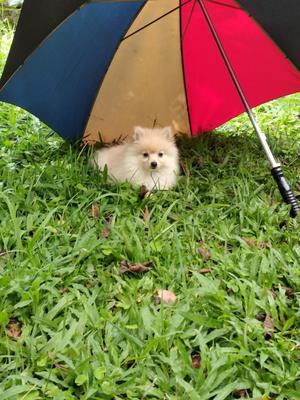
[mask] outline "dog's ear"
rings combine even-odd
[[[171,141],[174,141],[174,134],[172,129],[171,126],[168,126],[162,129],[162,133],[166,138],[167,139]]]
[[[144,128],[140,127],[141,126],[137,126],[135,127],[134,128],[133,137],[134,141],[138,141],[139,140],[144,136],[145,132]]]

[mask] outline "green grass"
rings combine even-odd
[[[259,144],[245,116],[240,117],[206,137],[179,141],[184,171],[175,189],[141,200],[136,189],[127,184],[110,187],[105,178],[88,167],[88,152],[70,146],[36,119],[18,108],[1,103],[0,119],[0,399],[25,400],[48,399],[62,400],[75,399],[156,399],[227,400],[240,397],[261,400],[300,400],[300,336],[300,262],[299,223],[288,218],[289,209],[282,202]],[[299,151],[300,107],[298,94],[260,107],[257,112],[263,128],[270,138],[271,147],[280,160],[292,187],[300,180]],[[133,262],[153,261],[153,267],[145,274],[122,274],[119,267],[122,260]],[[157,304],[153,299],[158,289],[171,289],[177,296],[176,304]],[[11,35],[3,25],[0,61],[3,67]],[[268,337],[263,322],[256,318],[257,314],[268,314],[274,323],[274,331]],[[91,208],[94,203],[99,205],[100,217],[91,217]],[[193,368],[192,358],[195,354],[201,357],[200,368]],[[207,261],[199,254],[199,247],[207,249]],[[17,324],[14,341],[10,336],[12,323]],[[110,231],[102,232],[110,218]],[[146,205],[151,215],[143,218]],[[292,295],[286,292],[286,287],[294,289]]]

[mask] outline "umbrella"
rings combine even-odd
[[[0,100],[18,105],[34,114],[65,138],[72,141],[80,139],[86,142],[109,141],[131,132],[134,125],[149,126],[155,122],[161,125],[172,125],[176,131],[195,135],[212,130],[234,117],[246,111],[271,165],[271,170],[285,202],[291,204],[291,215],[295,216],[300,209],[284,177],[280,165],[275,159],[257,122],[251,108],[267,101],[300,91],[300,53],[299,48],[300,26],[300,7],[297,0],[290,0],[288,5],[280,0],[90,0],[24,0],[15,35],[0,83]]]

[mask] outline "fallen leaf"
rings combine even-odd
[[[201,365],[201,359],[200,354],[196,353],[195,353],[193,354],[192,355],[192,367],[196,369],[199,369]]]
[[[15,341],[19,339],[22,333],[22,325],[18,318],[11,317],[6,327],[7,331],[7,335],[13,340],[15,340]]]
[[[55,363],[54,366],[56,369],[60,369],[66,372],[70,371],[68,370],[70,369],[65,366],[61,364],[57,363]]]
[[[103,229],[100,234],[100,238],[103,239],[107,238],[110,234],[111,230],[110,231],[110,226],[106,223]]]
[[[175,303],[176,301],[176,296],[172,291],[168,290],[161,290],[161,289],[157,291],[157,296],[155,296],[154,300],[156,304],[158,304],[162,302],[165,303]]]
[[[150,217],[150,213],[147,205],[146,205],[143,212],[143,219],[145,223],[145,229],[149,229]]]
[[[264,336],[266,340],[268,340],[272,339],[273,335],[274,327],[274,323],[270,315],[267,314],[265,318],[264,323],[265,334]]]
[[[256,319],[262,322],[265,320],[266,316],[266,314],[264,313],[258,313],[255,317]]]
[[[242,237],[241,239],[245,242],[248,246],[253,247],[255,246],[255,241],[253,239],[249,238]]]
[[[130,273],[128,272],[137,273],[143,273],[147,272],[151,269],[152,263],[151,261],[140,263],[132,264],[126,261],[121,261],[120,265],[120,269],[122,273]]]
[[[273,331],[274,329],[274,323],[270,315],[267,314],[264,321],[264,328],[269,331]]]
[[[294,292],[293,288],[279,285],[275,286],[276,287],[274,288],[278,290],[281,289],[283,290],[286,297],[291,298],[294,296]]]
[[[108,214],[105,218],[106,221],[103,229],[100,234],[100,238],[103,239],[107,238],[110,235],[111,231],[110,225],[111,225],[113,217],[111,214]]]
[[[91,216],[94,218],[99,218],[100,212],[100,208],[98,204],[97,203],[93,203],[91,207]]]
[[[63,294],[69,291],[69,289],[64,287],[60,287],[62,288],[58,288],[60,289],[58,290],[60,294]]]
[[[142,185],[140,188],[139,194],[139,198],[142,199],[143,199],[148,196],[149,191],[148,190],[145,185]]]
[[[198,252],[201,257],[202,257],[203,261],[203,262],[207,262],[211,257],[211,256],[210,252],[206,249],[205,249],[203,245],[203,241],[199,241],[199,245],[200,245],[198,249]]]
[[[286,297],[291,298],[294,296],[294,292],[293,288],[289,287],[282,287],[282,288],[285,292]]]
[[[244,237],[240,238],[250,247],[254,247],[262,249],[269,248],[273,247],[272,246],[270,243],[264,242],[258,242],[253,239]]]
[[[202,268],[202,270],[201,268],[199,272],[202,274],[205,274],[213,272],[212,271],[212,269],[208,268]]]

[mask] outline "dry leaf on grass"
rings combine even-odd
[[[160,304],[161,302],[166,303],[175,303],[176,301],[176,296],[172,291],[168,290],[163,290],[159,289],[157,292],[157,294],[154,298],[155,305],[156,304]]]
[[[266,316],[266,314],[264,313],[258,313],[255,317],[257,320],[263,322],[265,320]]]
[[[274,330],[274,323],[270,315],[266,315],[266,317],[263,324],[264,325],[265,333],[265,339],[268,340],[272,339]]]
[[[150,217],[150,213],[147,205],[146,205],[143,212],[143,218],[145,225],[145,229],[149,229]]]
[[[63,365],[58,363],[55,363],[54,366],[56,369],[59,369],[65,372],[69,372],[70,370],[70,369]]]
[[[201,365],[201,359],[200,354],[196,353],[195,353],[193,354],[192,355],[192,367],[196,369],[199,369]]]
[[[104,227],[100,234],[100,238],[103,239],[107,238],[110,235],[111,231],[110,225],[111,225],[113,217],[111,214],[109,214],[105,217],[106,221]]]
[[[91,214],[92,218],[99,218],[100,212],[100,208],[98,204],[97,203],[93,203],[91,207]]]
[[[274,331],[274,323],[270,315],[266,315],[264,322],[264,327],[266,331]]]
[[[143,198],[148,197],[149,192],[145,185],[142,185],[140,188],[139,194],[139,198],[141,199],[145,199]]]
[[[69,289],[65,287],[62,287],[57,290],[60,292],[58,293],[63,294],[69,291]]]
[[[255,316],[255,318],[258,320],[262,322],[264,327],[265,333],[264,338],[265,336],[265,340],[271,340],[273,337],[273,333],[275,329],[274,323],[272,317],[269,315],[264,313],[260,313]]]
[[[254,239],[244,237],[240,238],[249,246],[253,247],[255,246],[255,242]]]
[[[122,261],[120,264],[120,269],[122,273],[143,273],[147,272],[151,269],[152,265],[152,262],[150,261],[142,263],[140,263],[132,264],[127,261]]]
[[[276,285],[274,288],[278,290],[282,289],[283,290],[286,297],[291,298],[294,296],[294,292],[293,288],[279,285]]]
[[[242,237],[241,239],[250,247],[254,247],[262,249],[269,248],[271,248],[272,247],[270,243],[264,242],[257,242],[253,239],[251,238]]]
[[[205,274],[213,272],[212,271],[212,269],[208,268],[202,268],[202,270],[201,268],[199,272],[202,274]]]
[[[19,339],[22,333],[22,325],[18,318],[11,317],[6,327],[7,331],[7,335],[13,340],[15,340],[15,341]]]
[[[100,238],[103,239],[107,238],[110,234],[111,231],[110,228],[109,224],[106,223],[103,229],[100,234]]]
[[[199,241],[199,245],[198,252],[201,257],[203,261],[203,262],[207,262],[211,257],[211,255],[209,251],[204,247],[204,245],[203,241]]]
[[[291,298],[294,296],[294,292],[293,288],[289,287],[282,287],[282,288],[285,292],[286,297]]]

